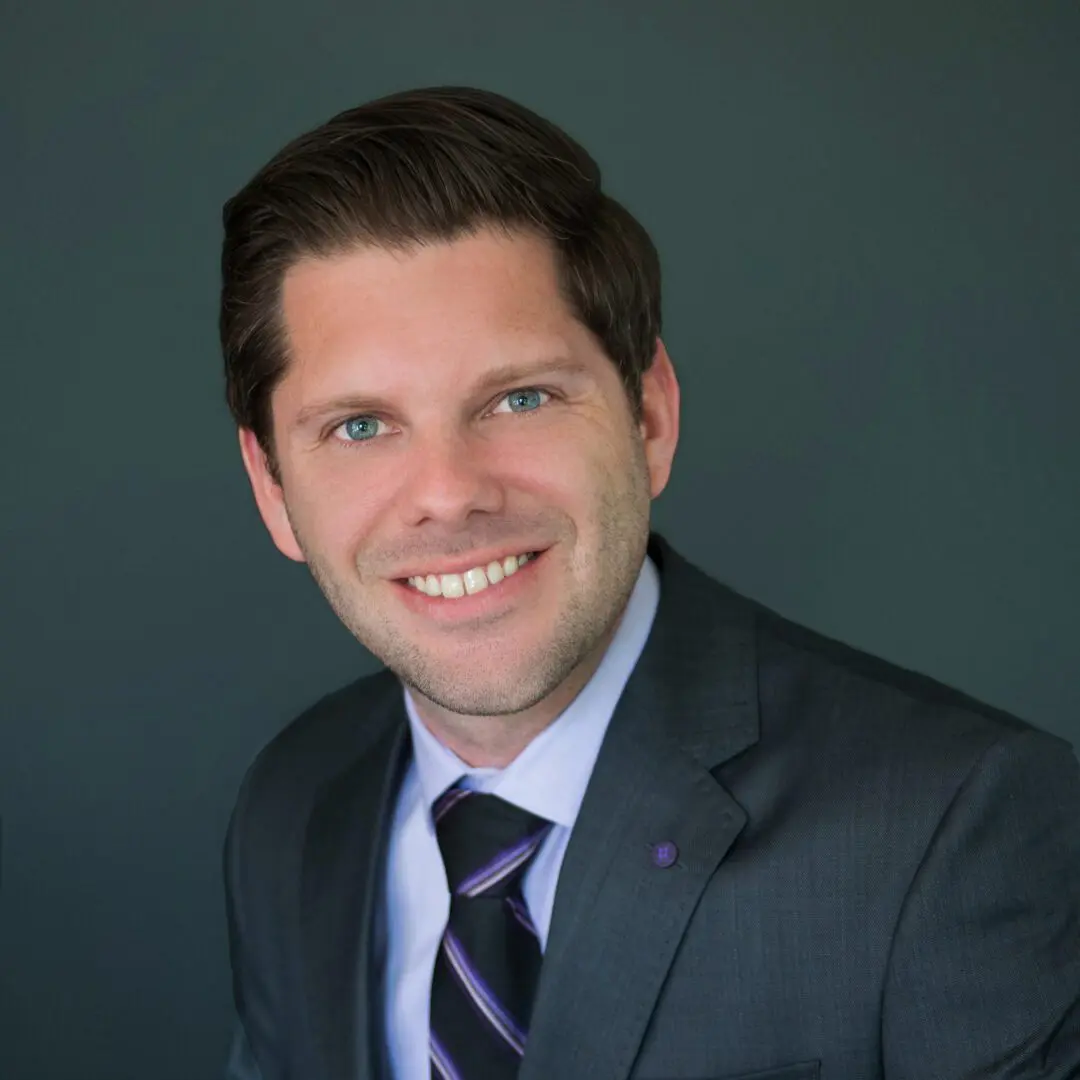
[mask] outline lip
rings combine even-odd
[[[491,585],[477,593],[453,599],[440,596],[431,597],[408,584],[407,580],[393,580],[392,587],[399,592],[402,603],[412,612],[438,622],[452,624],[502,614],[522,598],[536,583],[536,573],[546,562],[546,548],[496,585]],[[468,567],[479,565],[471,562]]]

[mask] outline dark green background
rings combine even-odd
[[[188,1080],[217,1073],[232,1024],[218,854],[235,788],[252,754],[308,701],[371,668],[305,574],[275,552],[254,511],[222,398],[216,322],[220,204],[286,139],[348,105],[408,86],[462,81],[507,92],[563,124],[596,153],[613,190],[654,232],[666,270],[666,339],[683,383],[685,431],[673,482],[655,517],[674,544],[720,578],[824,632],[933,675],[1080,743],[1080,592],[1078,195],[1080,191],[1080,7],[1075,3],[696,2],[436,0],[371,3],[5,3],[0,19],[3,241],[0,784],[4,863],[0,913],[0,1075],[7,1080]]]

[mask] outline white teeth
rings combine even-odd
[[[410,585],[429,596],[441,596],[452,599],[477,593],[516,573],[519,567],[533,557],[529,552],[518,556],[509,556],[501,561],[493,561],[485,567],[475,567],[461,574],[427,575],[417,575],[407,579]]]
[[[465,592],[462,575],[458,574],[445,574],[440,576],[440,582],[442,595],[447,598],[457,598],[463,596]]]
[[[464,589],[470,595],[474,594],[487,588],[489,583],[484,570],[480,568],[474,568],[467,571],[463,576]]]

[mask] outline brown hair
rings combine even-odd
[[[486,226],[536,231],[554,244],[563,292],[576,316],[592,331],[620,372],[636,416],[641,406],[641,375],[651,365],[660,331],[660,269],[657,253],[646,231],[627,210],[600,190],[600,170],[586,150],[555,125],[502,95],[470,88],[440,87],[398,93],[341,113],[286,145],[224,206],[220,332],[225,364],[228,405],[238,425],[253,430],[277,479],[269,398],[286,369],[287,351],[280,319],[280,289],[286,270],[301,258],[345,252],[362,244],[403,249],[428,241],[448,241]]]

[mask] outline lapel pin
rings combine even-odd
[[[676,861],[678,857],[678,848],[673,842],[667,841],[655,844],[652,849],[652,860],[657,867],[664,868],[671,867]]]

